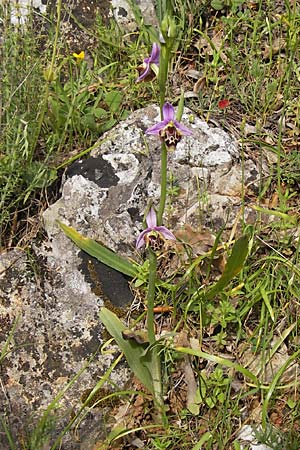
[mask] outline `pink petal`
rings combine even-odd
[[[173,122],[175,126],[178,130],[182,132],[183,135],[192,135],[193,133],[193,132],[182,124],[180,123],[176,120],[173,121]]]
[[[159,132],[163,129],[164,129],[166,125],[167,125],[169,121],[164,120],[149,128],[145,131],[145,134],[159,135]]]
[[[160,48],[158,44],[154,42],[151,53],[149,60],[149,62],[156,64],[159,64],[160,52]]]
[[[167,239],[172,240],[176,240],[176,238],[173,233],[164,226],[157,226],[156,228],[155,226],[155,231],[159,232],[160,233]]]
[[[146,219],[147,227],[148,225],[148,232],[149,230],[149,229],[153,229],[155,228],[157,224],[157,220],[155,210],[152,208],[151,208],[148,213]]]
[[[144,239],[145,235],[150,231],[148,230],[144,230],[138,237],[136,241],[136,248],[139,249],[143,246],[145,245],[145,241]]]
[[[174,108],[170,103],[166,102],[163,106],[162,113],[163,111],[163,117],[164,121],[168,123],[168,122],[173,121],[174,121],[175,113]]]

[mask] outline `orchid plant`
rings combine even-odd
[[[166,100],[167,85],[169,64],[177,33],[175,21],[169,11],[162,12],[160,8],[159,16],[160,20],[160,34],[153,46],[150,56],[145,58],[142,65],[137,68],[139,75],[136,81],[140,83],[150,81],[157,77],[159,86],[159,101],[161,120],[147,129],[144,134],[158,136],[161,142],[160,193],[160,200],[157,214],[152,205],[148,210],[145,229],[137,236],[136,247],[139,252],[145,248],[148,254],[149,268],[147,298],[147,340],[142,342],[131,338],[132,333],[127,333],[124,325],[116,315],[105,307],[101,308],[99,315],[102,322],[121,349],[131,369],[152,395],[156,406],[159,419],[166,425],[167,421],[165,410],[162,381],[161,360],[163,352],[161,352],[162,342],[156,336],[154,313],[155,296],[158,282],[157,267],[157,259],[161,254],[166,246],[166,241],[175,241],[176,237],[169,229],[162,225],[166,200],[167,184],[167,169],[168,153],[173,152],[183,137],[193,135],[192,131],[181,122],[184,98],[182,93],[176,115],[173,105]],[[123,273],[132,278],[138,277],[144,267],[125,259],[91,239],[84,237],[71,227],[59,222],[60,226],[68,237],[79,247],[105,264]],[[248,250],[248,238],[242,237],[235,244],[221,277],[216,284],[204,291],[205,299],[210,299],[219,293],[241,269],[246,258]],[[229,362],[225,359],[207,354],[198,350],[194,350],[183,347],[176,347],[177,352],[196,356],[221,363],[228,366]],[[251,378],[251,373],[245,369],[230,362],[231,366]],[[185,274],[186,278],[191,271],[201,260],[196,259]],[[161,7],[163,2],[158,2]],[[256,381],[252,376],[252,381]]]
[[[159,66],[158,75],[161,118],[161,121],[146,130],[146,135],[158,135],[161,141],[161,193],[158,214],[151,208],[146,218],[147,227],[137,238],[136,246],[138,250],[144,246],[148,249],[149,267],[148,296],[147,294],[147,328],[148,336],[151,352],[154,400],[162,417],[166,420],[166,416],[164,412],[163,396],[163,392],[161,380],[161,362],[159,350],[159,344],[156,339],[155,333],[154,306],[157,272],[157,255],[163,250],[165,240],[177,240],[172,232],[162,225],[163,214],[165,208],[167,184],[167,152],[176,150],[176,146],[183,136],[191,136],[193,132],[180,122],[183,108],[183,97],[182,95],[178,116],[176,118],[174,108],[169,102],[165,102],[169,64],[171,53],[176,36],[176,26],[173,18],[166,13],[161,23],[161,31],[160,48],[156,42],[153,45],[150,57],[144,59],[144,69],[137,81],[153,79],[154,67]]]
[[[148,347],[146,353],[143,347],[138,346],[124,335],[124,326],[114,313],[103,307],[100,312],[100,318],[109,332],[113,336],[123,352],[131,368],[152,394],[159,415],[166,424],[166,415],[164,411],[163,392],[161,376],[160,342],[156,339],[154,313],[154,306],[157,278],[157,257],[164,248],[166,240],[176,241],[175,235],[162,224],[166,200],[167,180],[167,152],[175,150],[176,146],[183,136],[191,136],[193,132],[180,122],[183,108],[183,94],[180,103],[177,116],[171,103],[165,101],[166,97],[167,84],[169,64],[173,47],[177,34],[176,24],[170,12],[165,10],[163,15],[159,14],[161,18],[158,42],[154,42],[149,57],[144,58],[143,63],[137,67],[139,75],[136,81],[140,83],[154,80],[157,76],[159,87],[159,103],[161,115],[161,120],[146,130],[146,135],[157,135],[161,141],[161,191],[159,208],[156,215],[154,208],[150,208],[146,218],[147,227],[137,236],[136,247],[140,251],[144,246],[148,252],[149,264],[149,272],[147,302],[147,323]],[[135,277],[138,273],[138,266],[125,260],[94,241],[83,237],[69,226],[59,223],[63,230],[78,246],[109,266],[130,276]]]

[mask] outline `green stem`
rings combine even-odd
[[[155,253],[149,248],[149,278],[148,285],[147,308],[147,323],[148,337],[150,345],[154,344],[156,340],[155,338],[154,315],[154,305],[155,293],[156,277],[157,259]]]
[[[163,119],[162,109],[165,101],[168,73],[169,62],[171,53],[170,49],[167,46],[162,44],[161,47],[160,57],[159,74],[158,78],[160,95],[160,103],[161,119]]]
[[[157,223],[159,226],[162,224],[162,220],[165,207],[167,190],[167,150],[166,146],[164,142],[162,142],[161,155],[161,177],[160,188],[161,186],[160,198],[159,209],[157,215]]]
[[[147,308],[147,323],[148,337],[151,354],[151,358],[152,368],[151,372],[153,380],[154,399],[158,412],[160,418],[165,426],[167,419],[164,410],[164,406],[162,389],[161,372],[161,363],[159,353],[159,347],[155,336],[154,313],[155,288],[156,284],[157,258],[155,253],[149,248],[149,280],[148,285]]]
[[[161,120],[163,120],[163,113],[162,109],[165,102],[167,83],[169,62],[171,54],[170,48],[166,45],[162,45],[161,48],[160,59],[159,74],[158,78],[160,95],[160,106]],[[157,216],[157,224],[161,225],[166,202],[167,180],[167,150],[166,146],[164,142],[162,142],[161,155],[161,186],[160,201],[159,208]]]

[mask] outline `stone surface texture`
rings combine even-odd
[[[259,443],[256,436],[260,434],[264,434],[260,426],[250,425],[244,425],[238,433],[237,438],[240,443],[240,448],[243,450],[249,449],[252,450],[272,450],[273,447],[267,446],[269,445]],[[280,449],[281,442],[279,438],[277,444]]]
[[[2,345],[7,341],[10,331],[15,327],[8,354],[4,357],[1,366],[0,414],[7,418],[16,443],[20,443],[23,435],[27,434],[59,392],[65,389],[70,381],[83,369],[81,376],[66,392],[57,405],[57,415],[60,419],[56,431],[61,431],[70,419],[72,413],[78,411],[81,405],[81,397],[87,389],[93,389],[116,356],[112,354],[100,355],[99,348],[103,341],[103,330],[98,318],[99,309],[103,303],[103,299],[93,293],[83,274],[79,269],[80,262],[71,242],[64,242],[63,253],[56,257],[59,252],[59,238],[49,251],[48,243],[30,254],[15,250],[0,256],[0,317],[1,327],[0,338]],[[122,387],[128,378],[128,372],[126,368],[112,374],[112,381]],[[68,437],[64,445],[65,449],[79,449],[81,445]],[[94,419],[89,415],[89,429],[97,425],[100,432],[98,412],[96,410]],[[0,433],[0,443],[7,449],[4,433]],[[50,252],[46,260],[40,255],[44,252]],[[85,440],[83,431],[80,441]],[[84,421],[81,426],[85,429]],[[83,371],[88,362],[88,367]]]
[[[160,142],[157,136],[146,137],[144,131],[160,119],[157,106],[150,106],[136,112],[105,135],[102,143],[95,149],[88,160],[77,161],[67,173],[60,200],[49,208],[44,215],[46,229],[50,237],[62,236],[55,222],[58,218],[87,236],[101,241],[110,248],[126,256],[138,257],[135,247],[135,239],[141,230],[145,210],[150,200],[158,206],[160,194]],[[218,128],[209,126],[198,118],[192,116],[191,111],[185,110],[182,121],[194,132],[192,137],[184,137],[174,152],[168,154],[169,169],[178,193],[167,200],[165,225],[177,230],[187,223],[196,228],[205,227],[216,230],[222,226],[231,229],[241,211],[241,196],[243,179],[246,186],[251,182],[252,188],[259,183],[259,170],[254,161],[247,159],[242,167],[238,145],[231,136]],[[252,210],[246,205],[244,209],[245,220],[251,221],[253,217]]]
[[[0,299],[1,341],[5,343],[16,320],[16,328],[9,348],[11,352],[3,360],[1,378],[3,388],[0,392],[1,412],[12,419],[11,428],[18,436],[30,428],[33,413],[39,414],[86,364],[106,339],[97,314],[106,297],[119,307],[131,301],[127,280],[112,281],[113,288],[123,286],[121,290],[104,292],[98,279],[105,271],[93,259],[86,256],[64,235],[57,224],[58,219],[85,235],[98,240],[123,255],[139,260],[140,256],[135,248],[135,240],[142,228],[144,213],[150,199],[157,206],[160,194],[160,142],[157,136],[145,137],[145,129],[160,120],[157,106],[150,106],[134,113],[104,136],[89,158],[77,161],[65,173],[60,199],[44,213],[43,220],[47,238],[33,246],[27,253],[17,250],[1,255],[0,264]],[[165,224],[176,231],[186,223],[198,228],[205,226],[217,230],[221,226],[232,227],[241,208],[242,179],[254,185],[259,182],[259,170],[252,160],[246,160],[242,171],[238,145],[227,133],[202,121],[186,109],[182,120],[194,133],[192,137],[184,137],[175,150],[168,155],[169,165],[178,194],[168,199]],[[70,414],[80,408],[80,398],[84,391],[95,386],[116,355],[98,353],[74,385],[68,390],[60,401],[58,413],[62,422],[56,430],[69,420]],[[99,432],[100,412],[89,413],[88,425],[83,421],[78,431],[81,442],[76,442],[68,435],[62,447],[66,450],[93,448],[85,439],[85,432],[91,436]],[[128,377],[127,368],[120,368],[112,374],[113,383],[123,387]],[[251,220],[251,210],[245,207],[245,218]],[[103,278],[111,279],[110,273]]]
[[[136,30],[137,26],[132,9],[130,6],[130,2],[126,0],[111,0],[111,10],[116,21],[120,27],[128,32],[132,32]],[[143,17],[146,24],[153,25],[157,25],[156,15],[154,6],[154,2],[151,0],[139,0],[135,2],[139,7]]]
[[[114,18],[117,23],[125,32],[129,33],[137,30],[137,26],[132,9],[128,1],[124,0],[62,0],[62,27],[61,32],[66,36],[71,36],[72,43],[78,46],[82,50],[94,42],[89,37],[89,33],[86,32],[83,27],[90,28],[95,22],[97,15],[101,17],[104,22],[108,21],[110,18]],[[36,12],[37,16],[41,14],[50,15],[56,12],[56,0],[10,0],[9,4],[11,21],[12,25],[25,25],[29,14],[32,10]],[[145,23],[152,25],[157,25],[156,15],[153,0],[140,0],[136,2],[143,16]]]

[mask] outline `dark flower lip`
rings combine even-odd
[[[182,133],[178,131],[178,130],[175,126],[170,123],[168,124],[167,124],[165,128],[160,131],[159,135],[163,141],[164,141],[168,149],[175,149],[177,144],[181,141],[182,137]]]
[[[136,81],[139,82],[143,81],[146,82],[154,80],[156,77],[156,75],[152,69],[147,67],[148,66],[144,63],[136,68],[139,74],[139,76]]]

